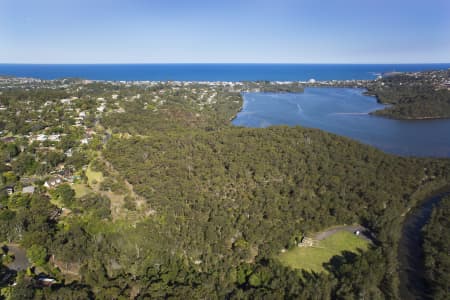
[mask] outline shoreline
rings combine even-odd
[[[364,89],[363,95],[374,97],[378,103],[386,106],[386,108],[370,112],[369,115],[383,117],[395,120],[413,121],[428,120],[439,120],[450,119],[450,116],[423,116],[417,117],[399,116],[381,113],[388,111],[388,109],[396,106],[396,104],[383,103],[380,99],[377,94],[369,89],[381,78],[350,80],[330,80],[286,81],[223,81],[176,81],[168,80],[164,81],[146,80],[92,80],[77,78],[43,79],[28,77],[17,77],[13,75],[0,75],[0,83],[6,84],[11,83],[13,88],[21,88],[21,85],[34,84],[39,85],[32,88],[41,88],[48,84],[65,84],[69,83],[86,85],[96,83],[104,83],[114,85],[155,86],[160,84],[164,84],[175,87],[186,87],[198,85],[204,85],[229,88],[229,92],[237,92],[241,93],[242,103],[240,110],[228,121],[232,122],[242,110],[244,100],[242,94],[246,92],[259,93],[303,93],[305,88],[345,88]]]

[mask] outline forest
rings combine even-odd
[[[201,269],[238,267],[237,262],[263,263],[283,248],[295,246],[295,239],[307,232],[318,230],[336,224],[361,223],[371,229],[377,238],[377,246],[361,257],[376,260],[381,272],[363,283],[347,285],[348,293],[341,297],[355,297],[361,292],[373,298],[396,297],[396,279],[392,271],[395,267],[396,246],[401,220],[398,216],[413,204],[415,191],[426,189],[426,178],[447,176],[448,168],[441,169],[431,161],[409,159],[389,156],[369,147],[319,131],[300,128],[277,127],[265,129],[226,128],[218,132],[190,132],[166,135],[154,133],[147,137],[134,139],[113,139],[104,153],[106,158],[132,183],[138,193],[145,196],[151,206],[164,221],[158,232],[164,231],[159,244],[163,253],[167,247],[191,263],[201,261]],[[336,285],[330,285],[329,297],[338,298],[339,280],[348,281],[340,274]],[[290,297],[301,297],[302,294],[290,294],[277,288],[273,294],[266,290],[267,295],[283,294]],[[253,288],[239,292],[251,297],[260,293]],[[344,255],[342,261],[349,263],[345,259],[364,259]],[[220,273],[229,273],[223,269]]]
[[[424,229],[424,242],[425,262],[426,272],[425,276],[431,288],[433,299],[450,299],[450,277],[449,273],[450,265],[450,256],[449,258],[450,248],[450,196],[446,196],[441,201],[433,210],[432,216],[429,222]]]
[[[390,105],[386,108],[375,112],[373,114],[398,119],[429,119],[450,118],[450,91],[446,88],[438,88],[430,79],[433,77],[429,76],[424,79],[424,75],[414,76],[410,74],[398,74],[385,77],[380,81],[376,83],[369,84],[368,89],[368,94],[376,96],[380,103]],[[448,71],[446,77],[449,78]]]
[[[315,129],[282,126],[256,129],[231,126],[230,121],[243,105],[239,93],[227,87],[196,86],[175,88],[163,84],[151,86],[124,86],[105,83],[77,84],[68,88],[24,91],[6,90],[0,100],[5,105],[5,98],[14,99],[0,115],[9,138],[15,138],[14,142],[1,140],[2,167],[0,202],[0,241],[4,243],[0,276],[0,299],[175,299],[183,298],[232,299],[398,299],[397,246],[404,214],[427,196],[450,181],[450,160],[409,158],[389,155],[363,144]],[[373,239],[368,251],[344,252],[323,265],[326,272],[315,273],[283,266],[277,258],[282,249],[292,249],[307,234],[341,224],[360,224],[369,230]],[[62,124],[34,115],[38,108],[26,110],[25,103],[33,99],[42,105],[55,97],[75,97],[70,105],[56,101],[40,113],[58,114]],[[15,244],[25,249],[32,266],[26,270],[15,272],[7,267],[14,258],[6,246]],[[44,182],[63,164],[74,168],[74,182],[67,181],[55,187],[45,187]],[[50,134],[61,131],[61,142],[28,142],[32,135],[44,132]],[[36,190],[33,194],[21,193],[20,188],[32,177]],[[39,282],[40,273],[55,279],[56,283],[46,287]],[[80,142],[86,132],[97,132],[87,145]],[[80,112],[87,112],[79,127],[73,125]],[[8,116],[16,116],[20,125],[15,131]],[[6,189],[12,185],[18,190],[9,195]],[[99,101],[105,104],[105,113],[98,109]],[[44,127],[32,129],[40,121]]]

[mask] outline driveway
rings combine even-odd
[[[347,231],[353,233],[354,233],[359,230],[360,234],[359,236],[370,241],[372,241],[369,231],[364,227],[360,225],[342,225],[344,226],[339,226],[328,229],[328,230],[317,233],[312,239],[319,240],[319,241],[324,239],[338,232],[343,231]]]
[[[13,254],[15,258],[13,262],[7,265],[8,268],[16,271],[20,271],[25,270],[32,265],[30,263],[26,255],[26,251],[22,248],[19,246],[15,244],[9,244],[7,245],[9,254]]]

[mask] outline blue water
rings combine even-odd
[[[367,114],[370,112],[385,107],[378,103],[374,97],[363,95],[364,89],[340,88],[307,88],[304,93],[295,94],[259,93],[244,93],[244,104],[242,110],[233,121],[235,126],[258,127],[264,127],[276,125],[299,125],[312,128],[318,128],[333,133],[351,138],[376,147],[388,153],[401,155],[416,156],[450,157],[450,119],[444,120],[431,120],[409,121],[394,120]]]
[[[385,64],[381,65],[365,64],[244,64],[122,64],[88,65],[51,65],[29,64],[0,64],[0,75],[11,75],[21,77],[31,77],[43,79],[74,78],[79,78],[97,80],[144,80],[165,81],[169,80],[186,81],[249,81],[262,80],[285,81],[304,81],[313,78],[317,80],[340,80],[363,79],[374,79],[378,74],[395,71],[416,71],[446,69],[450,68],[450,64]]]

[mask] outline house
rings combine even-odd
[[[33,186],[25,186],[27,187],[23,187],[22,192],[24,194],[33,194],[35,190],[35,187]]]
[[[97,106],[97,111],[100,112],[104,112],[105,108],[106,108],[104,104],[101,104],[98,108]]]
[[[63,104],[70,104],[71,103],[71,99],[62,99],[59,101]]]
[[[51,141],[55,141],[56,142],[60,141],[60,134],[53,134],[49,136],[48,135],[48,139]]]
[[[71,147],[70,149],[68,149],[65,153],[66,156],[68,157],[72,157],[73,153],[73,151]]]
[[[48,139],[47,135],[43,134],[39,134],[36,138],[36,141],[46,141]]]
[[[6,186],[5,189],[6,193],[9,195],[13,194],[14,192],[14,187],[12,186]]]
[[[64,178],[65,179],[67,179],[71,177],[73,172],[71,167],[69,166],[70,167],[65,167],[63,166],[59,172],[58,170],[58,174]]]
[[[44,183],[44,186],[48,188],[52,188],[57,186],[61,184],[62,183],[62,179],[59,177],[54,177],[52,178],[51,178]]]

